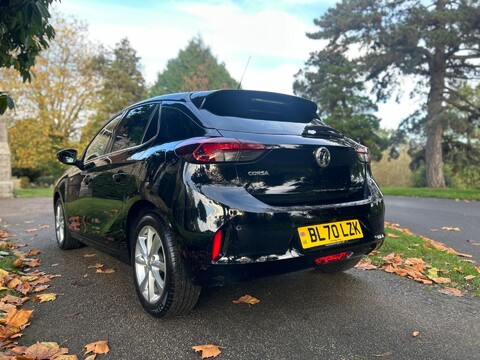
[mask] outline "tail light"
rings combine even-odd
[[[361,162],[370,163],[371,161],[371,157],[370,152],[368,148],[364,146],[360,146],[356,148],[356,152],[358,157]]]
[[[317,258],[314,260],[317,265],[325,264],[330,262],[342,260],[346,259],[352,255],[354,253],[350,252],[341,252],[341,253],[329,255]]]
[[[212,261],[218,260],[221,256],[220,252],[221,252],[222,243],[223,239],[223,232],[220,228],[215,234],[214,236],[212,250]]]
[[[261,156],[268,148],[264,144],[249,142],[245,142],[231,138],[220,138],[196,139],[187,140],[179,144],[175,149],[176,154],[189,162],[202,163],[237,162],[253,161]]]

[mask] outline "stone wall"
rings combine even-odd
[[[0,198],[8,198],[13,197],[13,183],[11,179],[11,155],[8,143],[8,136],[6,123],[3,118],[0,122]]]

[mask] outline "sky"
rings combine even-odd
[[[312,52],[321,48],[322,41],[309,39],[306,34],[317,30],[313,20],[322,16],[327,9],[335,5],[336,0],[148,0],[63,0],[54,7],[65,15],[72,15],[88,24],[91,38],[111,48],[123,38],[127,36],[141,60],[143,74],[148,84],[152,85],[155,81],[158,73],[164,70],[169,59],[175,58],[180,50],[185,48],[190,40],[196,36],[200,36],[220,62],[224,62],[233,79],[240,80],[248,62],[247,68],[242,82],[242,88],[293,94],[292,86],[295,74],[302,68]],[[378,116],[382,119],[381,126],[385,128],[396,128],[399,122],[412,111],[410,99],[403,99],[401,104],[390,102],[386,104],[379,104]]]

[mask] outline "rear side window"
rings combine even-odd
[[[165,106],[161,108],[160,123],[160,127],[159,138],[162,143],[172,142],[198,136],[202,136],[204,132],[191,118],[181,111],[175,108]]]
[[[131,109],[116,128],[114,136],[114,140],[111,151],[113,152],[124,149],[130,148],[141,144],[150,119],[157,104],[145,104]]]

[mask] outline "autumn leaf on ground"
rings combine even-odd
[[[374,270],[378,269],[378,267],[372,264],[372,260],[368,258],[364,259],[362,259],[355,267],[355,268],[363,270]]]
[[[403,230],[402,228],[402,232],[407,235],[414,235],[413,232],[411,232],[408,228],[404,228]]]
[[[41,251],[37,249],[31,249],[27,252],[27,256],[35,256],[41,253]]]
[[[417,337],[421,334],[420,333],[419,331],[415,331],[412,333],[412,337]]]
[[[14,327],[20,328],[28,323],[31,316],[33,312],[33,310],[29,310],[21,309],[21,310],[9,312],[5,320],[5,324]]]
[[[388,234],[388,237],[391,238],[395,239],[400,238],[400,236],[393,234]]]
[[[44,225],[40,226],[40,229],[45,229],[50,228],[50,225]]]
[[[109,352],[108,341],[98,341],[85,345],[85,354],[92,352],[95,354],[105,354]]]
[[[84,254],[83,257],[88,258],[94,257],[98,255],[93,253],[91,254]]]
[[[38,229],[36,228],[30,228],[32,229],[27,229],[24,231],[30,233],[38,231]]]
[[[104,264],[100,263],[96,263],[96,264],[88,266],[88,268],[100,269],[100,268],[104,267]]]
[[[56,300],[57,294],[53,293],[47,293],[45,294],[37,295],[32,298],[32,301],[38,301],[41,303]]]
[[[463,296],[463,293],[459,290],[454,288],[446,287],[444,288],[439,290],[439,292],[445,294],[459,297]]]
[[[13,266],[19,268],[25,267],[26,265],[22,259],[18,259],[18,258],[13,262]]]
[[[57,359],[57,356],[67,354],[69,350],[65,348],[61,348],[58,344],[54,342],[38,342],[28,348],[24,355],[29,358],[38,359]]]
[[[473,275],[468,275],[463,278],[468,281],[469,280],[471,280],[477,277]]]
[[[209,344],[205,344],[205,345],[194,346],[192,347],[195,352],[201,352],[202,359],[217,357],[221,352],[220,347],[216,345]]]
[[[40,259],[36,258],[34,259],[27,259],[29,260],[25,259],[27,266],[31,268],[33,267],[37,267],[41,265],[41,263]]]
[[[6,295],[2,298],[0,300],[6,303],[7,303],[19,306],[23,304],[25,302],[29,300],[29,298],[27,297],[22,298],[8,294],[9,295]]]
[[[438,232],[438,229],[430,229],[431,232]]]
[[[245,303],[250,305],[254,305],[259,303],[261,301],[256,298],[250,295],[245,295],[236,300],[232,301],[235,304]]]
[[[106,270],[101,269],[97,269],[96,272],[96,273],[100,273],[109,274],[117,272],[115,271],[117,270],[111,268],[109,269],[104,269]]]
[[[460,228],[458,227],[452,227],[444,226],[443,225],[442,230],[449,231],[460,231]]]
[[[8,237],[12,237],[13,235],[13,234],[6,232],[2,230],[0,230],[0,239],[6,238]]]

